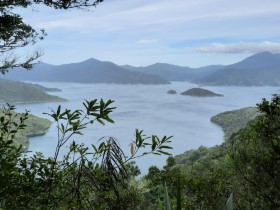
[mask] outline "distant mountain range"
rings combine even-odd
[[[192,82],[206,85],[221,86],[225,86],[229,85],[234,86],[260,86],[265,85],[272,86],[276,86],[280,85],[280,54],[274,54],[267,52],[256,54],[245,59],[240,62],[230,65],[225,66],[222,68],[204,77],[199,78],[192,81]]]
[[[35,65],[33,69],[29,71],[20,68],[11,70],[10,72],[6,74],[4,78],[14,80],[19,80],[53,82],[67,82],[90,83],[105,83],[128,84],[170,84],[170,82],[158,76],[154,75],[149,75],[142,73],[129,71],[113,63],[109,62],[104,62],[92,58],[85,61],[78,63],[67,64],[61,65],[53,65],[42,63]]]
[[[162,63],[157,63],[152,65],[144,67],[135,67],[128,65],[121,66],[124,68],[131,71],[135,72],[139,72],[152,75],[156,75],[161,77],[169,81],[186,81],[190,82],[196,79],[209,75],[214,72],[223,67],[222,65],[213,65],[204,67],[196,68],[185,67],[174,65]]]
[[[132,71],[143,72],[143,73],[157,75],[169,81],[186,81],[198,84],[218,86],[262,86],[266,85],[271,86],[276,86],[280,85],[280,54],[274,54],[266,52],[256,54],[245,59],[240,62],[233,64],[224,66],[220,65],[214,65],[198,68],[183,67],[174,65],[159,63],[152,65],[144,67],[136,67],[125,65],[123,67]]]
[[[35,66],[30,72],[19,68],[12,70],[2,78],[14,80],[39,81],[58,82],[98,83],[134,84],[168,84],[172,81],[186,81],[199,84],[208,85],[224,86],[228,85],[245,86],[257,86],[266,85],[275,86],[280,85],[280,54],[275,54],[264,52],[249,57],[240,62],[226,66],[220,65],[212,65],[199,68],[192,68],[162,63],[158,63],[144,67],[136,67],[128,65],[120,66],[110,62],[100,61],[92,58],[88,60],[78,63],[59,65],[53,65],[42,63]]]

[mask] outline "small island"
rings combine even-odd
[[[176,94],[178,93],[174,90],[170,90],[166,93],[169,94]]]
[[[181,93],[181,95],[193,96],[198,97],[208,97],[223,96],[222,94],[215,93],[211,91],[205,89],[199,88],[193,88],[191,89],[190,89]]]

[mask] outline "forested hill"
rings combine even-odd
[[[231,85],[232,86],[264,86],[262,85],[276,86],[280,85],[280,54],[274,54],[267,52],[256,54],[247,58],[240,62],[231,65],[225,66],[217,71],[211,74],[204,77],[198,78],[192,82],[206,85],[223,86]]]
[[[129,71],[113,63],[100,61],[92,58],[85,61],[79,63],[75,63],[60,65],[51,65],[43,63],[38,64],[30,71],[25,71],[19,68],[11,70],[4,78],[15,80],[37,81],[58,82],[67,82],[90,83],[105,83],[128,84],[169,84],[170,82],[158,76],[154,75],[149,75],[142,73]]]
[[[226,136],[230,136],[228,140],[219,145],[209,148],[201,146],[197,149],[190,150],[180,155],[168,158],[162,171],[154,166],[149,168],[149,172],[145,177],[149,182],[151,193],[146,197],[151,198],[154,192],[162,186],[162,182],[166,182],[166,188],[171,201],[171,205],[178,206],[178,200],[185,209],[207,209],[211,210],[222,209],[236,209],[263,209],[267,210],[280,208],[279,198],[280,180],[279,166],[280,162],[279,142],[278,137],[279,129],[280,99],[279,95],[275,95],[270,102],[265,99],[255,108],[251,107],[219,114],[212,119],[224,128]],[[231,203],[230,208],[225,208],[226,204]],[[228,198],[233,196],[233,200]],[[150,201],[150,205],[154,204]]]
[[[22,145],[22,150],[27,150],[29,145],[29,137],[32,137],[40,135],[44,135],[48,130],[51,125],[51,123],[49,120],[42,118],[30,114],[29,113],[28,118],[25,122],[26,127],[23,129],[18,130],[18,131],[15,136],[14,140],[14,144],[17,146]],[[3,116],[2,111],[4,109],[0,109],[0,117]],[[18,123],[19,119],[18,118],[16,122]],[[16,114],[14,111],[13,114]]]
[[[50,95],[44,92],[45,91],[54,91],[54,90],[58,91],[58,89],[52,89],[46,88],[42,86],[35,85],[22,82],[12,81],[1,79],[0,80],[0,103],[27,103],[38,102],[59,101],[57,102],[68,101],[65,99],[61,98],[57,96]]]
[[[241,109],[223,112],[212,117],[211,122],[221,126],[224,132],[224,138],[226,141],[227,144],[232,134],[237,133],[242,129],[246,127],[250,121],[254,120],[260,113],[256,107],[246,107]],[[210,148],[205,147],[201,146],[200,148],[192,150],[186,151],[186,152],[175,157],[177,164],[182,165],[185,167],[192,167],[194,163],[203,162],[207,162],[213,164],[219,159],[224,157],[226,153],[224,150],[224,145],[217,145],[217,146]]]
[[[225,135],[224,136],[225,139],[228,139],[232,134],[236,133],[241,129],[245,127],[248,123],[249,122],[254,119],[261,114],[258,112],[257,108],[253,107],[248,107],[237,110],[229,111],[221,113],[211,118],[211,122],[212,122],[222,127],[223,130]]]

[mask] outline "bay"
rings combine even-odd
[[[88,146],[92,144],[97,144],[100,138],[111,136],[117,139],[126,153],[129,154],[129,147],[130,141],[134,139],[134,135],[135,129],[144,130],[145,134],[150,135],[155,134],[162,138],[164,135],[173,136],[171,145],[174,149],[170,152],[174,155],[182,153],[190,149],[195,149],[202,145],[209,147],[223,143],[223,133],[220,127],[210,122],[210,118],[219,113],[249,106],[254,106],[264,98],[270,98],[273,93],[279,93],[279,87],[237,87],[233,86],[225,87],[212,87],[203,86],[203,88],[225,95],[222,97],[211,97],[207,98],[184,96],[179,94],[173,95],[166,94],[168,90],[172,89],[180,93],[190,88],[199,87],[198,85],[185,82],[174,82],[170,85],[129,85],[107,84],[91,84],[36,82],[39,84],[48,87],[55,87],[61,89],[63,92],[50,93],[70,100],[61,104],[52,102],[48,103],[20,104],[16,106],[18,111],[28,110],[33,114],[42,117],[49,118],[42,112],[50,112],[51,109],[56,109],[59,104],[64,108],[73,109],[83,109],[82,103],[85,99],[89,100],[97,98],[106,100],[111,99],[115,101],[116,110],[112,113],[111,118],[116,122],[113,124],[108,123],[104,126],[98,124],[94,124],[85,130],[83,136],[74,136],[73,139]],[[57,141],[57,129],[54,122],[46,135],[31,138],[30,143],[29,150],[35,152],[41,152],[46,156],[53,156]],[[136,161],[143,174],[145,174],[151,165],[163,166],[167,157],[152,155],[141,158]],[[67,146],[61,151],[61,156],[67,152]]]

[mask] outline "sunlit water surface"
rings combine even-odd
[[[115,121],[115,124],[108,123],[104,126],[94,124],[85,130],[83,136],[75,136],[74,139],[87,145],[96,144],[101,137],[108,136],[114,136],[120,143],[124,151],[128,154],[130,141],[134,139],[134,135],[135,129],[143,130],[148,135],[155,134],[161,137],[165,135],[169,136],[173,136],[171,145],[174,149],[170,152],[175,155],[182,153],[187,150],[197,148],[202,145],[210,147],[222,143],[223,139],[223,133],[220,127],[215,125],[210,122],[211,117],[221,112],[237,109],[249,106],[254,106],[264,98],[271,98],[272,93],[278,93],[279,87],[203,87],[214,92],[223,94],[225,97],[212,97],[206,98],[184,96],[179,94],[174,95],[170,95],[165,92],[172,89],[180,93],[190,88],[197,87],[199,85],[183,82],[174,82],[170,85],[128,85],[106,84],[89,84],[67,83],[43,83],[36,83],[49,87],[61,88],[62,92],[50,93],[70,100],[67,102],[61,103],[62,107],[74,110],[83,108],[82,103],[85,99],[89,100],[94,99],[111,99],[115,101],[114,106],[118,107],[110,117]],[[39,151],[48,156],[53,156],[57,141],[57,132],[56,125],[53,123],[47,134],[43,136],[34,137],[30,139],[29,151]],[[50,109],[55,109],[60,103],[37,103],[35,104],[21,104],[17,105],[17,111],[30,110],[32,114],[42,117],[49,118],[42,112],[50,112]],[[163,166],[167,156],[159,156],[154,155],[142,158],[136,161],[142,172],[142,174],[147,172],[149,166],[154,165]],[[67,148],[63,148],[61,155],[66,154]]]

